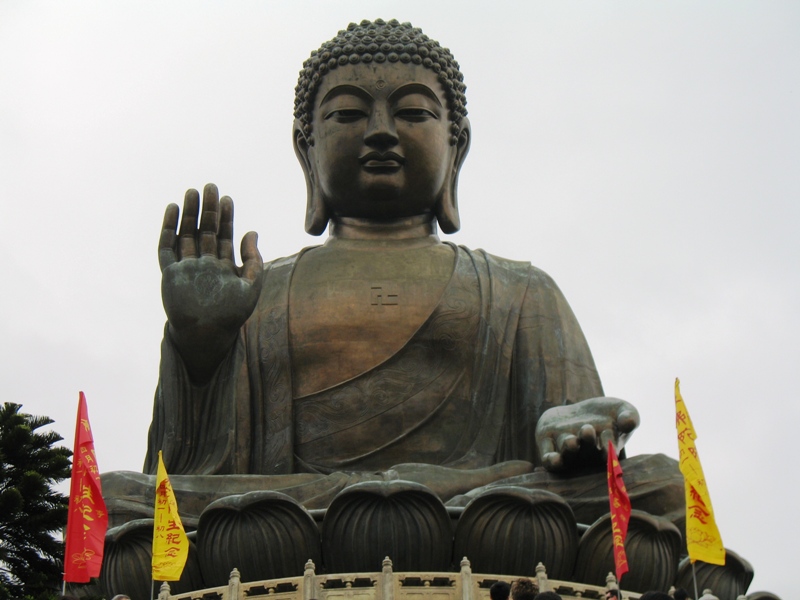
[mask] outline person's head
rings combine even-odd
[[[534,600],[537,594],[537,589],[534,583],[529,579],[525,578],[521,578],[514,581],[511,586],[511,596],[512,600]]]
[[[610,589],[605,591],[605,599],[608,600],[618,600],[619,598],[619,591],[616,589]]]
[[[117,594],[111,599],[114,600],[130,600],[130,598],[128,595],[122,594]]]
[[[304,63],[296,90],[293,135],[294,148],[306,176],[308,191],[306,230],[316,236],[324,231],[330,218],[358,218],[381,221],[404,219],[422,214],[437,218],[443,231],[451,233],[459,229],[456,189],[458,173],[469,148],[470,135],[462,73],[451,53],[408,23],[378,20],[353,23],[318,50]]]
[[[551,591],[546,591],[540,593],[535,596],[534,600],[562,600],[561,596],[555,592]]]
[[[491,600],[506,600],[509,598],[510,592],[511,587],[509,583],[502,581],[496,581],[490,588],[490,596]]]
[[[673,595],[673,599],[676,600],[688,600],[689,598],[688,592],[684,589],[683,588],[679,588],[674,591]]]
[[[672,600],[669,595],[663,592],[657,591],[646,591],[641,597],[640,595],[640,600]]]

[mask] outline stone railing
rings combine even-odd
[[[489,600],[489,587],[497,581],[513,582],[516,576],[479,574],[472,573],[469,560],[462,559],[460,573],[438,572],[393,572],[391,560],[387,556],[380,572],[316,575],[314,562],[307,561],[303,576],[242,583],[239,572],[236,568],[231,573],[228,585],[172,595],[168,583],[162,584],[157,600],[255,600],[259,599],[280,600]],[[604,599],[606,590],[617,587],[613,574],[608,574],[606,587],[603,587],[548,579],[544,565],[537,565],[535,577],[531,578],[539,591],[555,591],[565,600],[584,598],[591,599]],[[640,593],[622,591],[622,599],[638,600]]]

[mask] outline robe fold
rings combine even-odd
[[[385,470],[396,464],[414,462],[473,470],[515,459],[540,464],[534,433],[540,415],[549,408],[604,395],[587,342],[564,296],[550,277],[533,266],[453,245],[456,257],[451,277],[433,311],[394,355],[348,380],[304,397],[296,397],[292,388],[292,357],[289,339],[291,279],[300,254],[266,264],[261,295],[254,313],[244,325],[232,350],[206,385],[192,384],[178,354],[166,333],[162,345],[162,358],[144,471],[155,473],[158,450],[162,450],[171,475],[191,475],[328,473]]]

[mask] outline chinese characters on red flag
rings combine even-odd
[[[91,578],[99,576],[101,569],[105,536],[108,525],[108,516],[102,495],[99,471],[97,464],[85,395],[80,391],[75,438],[70,490],[68,519],[65,540],[64,582],[88,583]]]
[[[152,555],[152,579],[158,581],[179,581],[188,556],[189,548],[189,542],[179,517],[176,500],[164,465],[161,451],[159,451],[156,490]]]
[[[627,558],[624,544],[627,534],[631,511],[631,503],[623,479],[623,472],[614,448],[613,443],[609,440],[608,455],[608,465],[607,474],[613,541],[613,550],[617,582],[623,575],[629,571]]]
[[[680,382],[676,377],[675,384],[676,424],[679,449],[679,468],[684,476],[686,497],[686,538],[688,553],[692,562],[699,560],[707,563],[725,566],[725,550],[716,524],[709,494],[704,475],[695,444],[696,434],[689,414],[680,392]]]

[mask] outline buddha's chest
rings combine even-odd
[[[298,398],[325,389],[363,373],[389,358],[409,340],[431,314],[440,300],[453,271],[454,255],[449,245],[401,252],[395,250],[367,252],[363,251],[332,250],[324,247],[307,252],[298,263],[292,279],[289,298],[289,325],[294,394]]]

